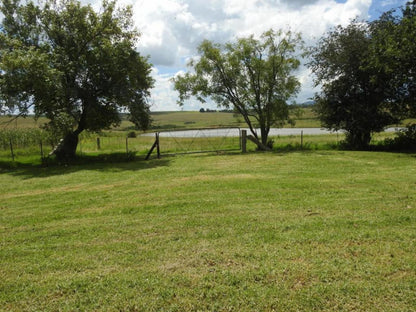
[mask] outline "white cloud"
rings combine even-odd
[[[341,2],[334,0],[188,0],[122,0],[122,4],[133,4],[134,20],[142,35],[138,48],[142,54],[150,56],[150,60],[156,69],[164,65],[163,72],[155,70],[153,74],[156,80],[155,87],[152,92],[152,100],[154,104],[153,110],[170,110],[179,109],[176,103],[177,94],[173,89],[170,79],[180,70],[186,70],[186,60],[196,55],[196,47],[203,39],[207,39],[222,43],[243,36],[254,34],[258,35],[268,29],[290,29],[297,32],[301,32],[307,44],[311,44],[332,27],[339,24],[346,24],[355,17],[367,18],[372,0],[349,0]],[[304,84],[298,100],[303,101],[311,97],[313,93],[311,78],[309,71],[303,70],[299,77]],[[186,108],[204,105],[191,102]]]

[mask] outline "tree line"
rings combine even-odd
[[[268,30],[259,37],[253,35],[223,44],[205,40],[198,47],[199,57],[189,63],[190,71],[173,79],[174,87],[178,92],[180,105],[193,96],[203,103],[209,98],[223,108],[240,114],[246,122],[259,149],[269,149],[268,135],[271,127],[281,126],[289,120],[289,101],[300,91],[300,83],[295,74],[304,57],[321,90],[314,98],[319,118],[324,126],[330,129],[346,131],[346,142],[350,147],[361,149],[369,145],[372,133],[381,131],[387,126],[415,115],[416,67],[416,0],[396,10],[387,12],[377,20],[370,22],[353,20],[346,26],[338,26],[327,33],[312,47],[305,47],[300,34],[281,30]],[[45,115],[50,121],[45,127],[63,138],[53,151],[59,159],[74,158],[79,135],[83,130],[97,131],[121,123],[120,113],[128,112],[132,122],[140,129],[147,129],[151,123],[149,98],[154,82],[151,76],[151,63],[135,49],[141,34],[134,28],[131,7],[118,7],[116,1],[104,0],[98,13],[89,5],[83,5],[77,0],[56,1],[46,0],[39,4],[29,1],[21,4],[19,0],[3,0],[0,7],[3,18],[0,27],[0,112],[18,111],[23,117],[32,111],[38,116]]]

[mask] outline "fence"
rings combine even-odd
[[[77,154],[82,155],[92,155],[118,153],[125,153],[129,156],[134,155],[145,157],[154,143],[157,135],[159,153],[163,155],[209,152],[215,152],[237,150],[241,148],[239,128],[229,128],[225,129],[201,129],[186,131],[169,131],[136,135],[128,137],[125,132],[106,132],[101,135],[90,133],[81,133],[77,149]],[[0,159],[8,161],[20,161],[27,157],[46,158],[53,148],[53,143],[46,137],[37,131],[29,131],[30,135],[19,130],[7,130],[9,131],[0,133]]]
[[[155,134],[150,134],[155,137],[155,143],[159,149],[160,155],[177,154],[203,153],[206,152],[221,152],[239,150],[241,149],[241,133],[240,128],[220,128],[212,129],[179,130],[159,132]]]
[[[131,137],[126,137],[126,133],[121,131],[105,132],[100,135],[86,132],[81,134],[77,150],[78,155],[121,154],[126,154],[129,158],[134,155],[144,159],[150,157],[149,150],[157,148],[157,156],[164,155],[229,151],[242,150],[252,150],[256,148],[253,142],[247,141],[247,146],[242,146],[242,130],[238,128],[218,128],[214,129],[179,130],[143,134]],[[43,132],[35,131],[26,132],[18,130],[10,130],[4,131],[0,130],[0,161],[19,161],[29,157],[44,158],[52,151],[53,143]],[[282,135],[273,133],[270,137],[276,149],[298,148],[314,149],[323,140],[314,134],[304,135],[302,130],[296,130],[299,134],[290,134],[286,128]],[[328,143],[337,143],[340,139],[337,134],[328,134],[324,140]]]

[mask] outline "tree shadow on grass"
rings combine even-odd
[[[44,178],[52,176],[68,174],[84,170],[91,170],[108,172],[133,171],[146,170],[159,167],[169,166],[170,162],[170,158],[156,159],[151,159],[147,161],[137,157],[127,157],[125,153],[110,153],[112,154],[86,155],[78,156],[74,159],[65,163],[60,163],[54,159],[46,159],[41,162],[43,163],[28,163],[16,161],[0,161],[0,174],[7,174],[16,176],[20,176],[24,178]]]

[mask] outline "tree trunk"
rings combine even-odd
[[[86,127],[86,111],[84,108],[79,121],[77,129],[66,134],[65,136],[58,144],[50,154],[55,154],[59,161],[68,161],[75,158],[77,146],[79,141],[79,135]]]
[[[258,149],[261,150],[271,150],[271,146],[268,145],[268,137],[269,131],[265,126],[261,126],[260,128],[261,136],[261,145],[258,144]]]
[[[58,144],[51,153],[52,154],[56,155],[57,159],[60,161],[67,161],[75,158],[76,154],[76,148],[77,150],[79,132],[78,131],[74,131],[67,134]]]
[[[267,151],[272,150],[266,145],[265,145],[255,137],[252,135],[248,135],[247,138],[257,145],[258,150]]]
[[[367,149],[370,143],[371,139],[371,132],[367,131],[356,131],[352,132],[348,132],[346,137],[346,141],[347,143],[351,148],[356,149],[362,150],[363,149]]]

